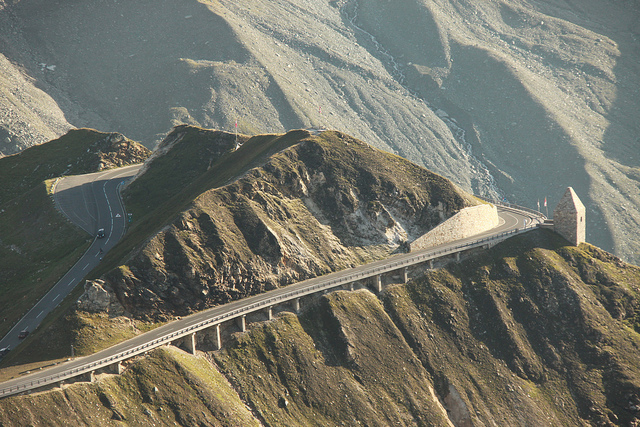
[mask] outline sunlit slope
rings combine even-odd
[[[640,367],[636,356],[638,347],[640,269],[586,243],[574,248],[549,231],[539,230],[515,237],[471,259],[423,275],[411,270],[412,282],[390,286],[379,296],[365,289],[341,291],[319,296],[297,315],[284,309],[268,322],[255,317],[244,334],[230,321],[223,329],[223,349],[215,352],[209,339],[198,340],[196,357],[174,347],[161,348],[130,362],[122,375],[103,377],[92,383],[77,383],[50,391],[0,400],[0,422],[8,426],[64,420],[79,425],[155,424],[160,425],[259,425],[314,426],[337,425],[399,425],[620,426],[635,425],[640,415]]]

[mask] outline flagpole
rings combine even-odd
[[[546,216],[547,218],[549,217],[548,208],[546,195],[544,201],[544,206],[546,210]]]

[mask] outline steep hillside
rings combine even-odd
[[[72,311],[49,329],[41,331],[37,347],[24,351],[25,357],[39,358],[44,350],[50,357],[66,356],[71,341],[78,355],[91,352],[148,325],[323,274],[368,262],[408,248],[406,244],[465,207],[479,203],[476,199],[461,191],[449,181],[397,156],[382,152],[347,135],[328,131],[313,135],[306,131],[293,131],[283,135],[268,135],[249,138],[241,136],[242,146],[234,151],[235,137],[231,134],[182,125],[169,135],[138,177],[124,192],[134,219],[127,235],[105,259],[107,267],[99,280],[88,284],[76,311]]]
[[[637,356],[640,344],[638,323],[640,303],[640,270],[597,248],[584,244],[580,248],[570,247],[550,232],[538,231],[498,246],[481,258],[449,269],[430,273],[402,288],[393,289],[384,298],[386,308],[434,380],[436,390],[448,407],[458,408],[456,425],[489,423],[493,421],[500,425],[580,425],[584,421],[591,425],[635,425],[640,419],[640,367]]]
[[[355,419],[370,425],[417,424],[445,425],[429,398],[431,386],[455,426],[480,425],[635,425],[640,419],[640,364],[637,357],[640,344],[638,321],[640,310],[640,270],[593,246],[569,247],[551,232],[535,232],[504,243],[477,259],[432,272],[407,284],[390,287],[382,297],[384,308],[369,292],[338,292],[324,297],[298,320],[287,316],[238,337],[227,349],[215,354],[216,361],[244,398],[271,425],[315,425],[338,424]],[[274,402],[287,402],[276,411]]]
[[[39,329],[5,361],[5,366],[68,357],[72,344],[75,354],[87,354],[147,330],[165,320],[308,278],[378,259],[408,248],[407,243],[467,206],[475,205],[480,202],[444,178],[394,155],[382,152],[347,135],[330,131],[311,133],[304,130],[251,137],[244,136],[234,134],[184,125],[175,128],[147,161],[136,178],[124,191],[123,197],[132,219],[125,236],[105,257],[83,288],[79,287]]]
[[[90,236],[68,222],[56,210],[50,198],[50,191],[55,178],[65,175],[87,173],[140,162],[150,154],[144,147],[117,134],[108,134],[86,129],[71,131],[58,139],[0,159],[0,218],[0,308],[3,320],[0,324],[0,335],[4,335],[21,315],[25,313],[74,263],[88,244]]]
[[[640,365],[637,356],[640,345],[640,269],[586,243],[574,248],[549,231],[534,231],[503,243],[471,259],[420,275],[416,270],[408,285],[392,285],[378,297],[366,290],[340,291],[321,296],[298,316],[284,311],[272,321],[253,324],[247,333],[231,335],[222,350],[194,357],[166,347],[133,364],[121,377],[105,377],[94,384],[82,383],[43,393],[0,400],[0,420],[5,426],[65,419],[80,425],[112,425],[123,419],[128,424],[187,425],[262,425],[285,426],[366,425],[408,425],[461,426],[483,425],[535,426],[632,426],[640,423]]]
[[[260,425],[226,380],[205,357],[195,358],[186,355],[183,351],[171,347],[154,351],[148,358],[133,365],[121,376],[104,378],[93,384],[74,384],[60,390],[4,400],[0,404],[0,423],[5,426],[44,425],[109,426],[133,425],[234,426],[243,427]]]
[[[418,1],[340,0],[325,3],[305,0],[229,1],[102,2],[57,0],[19,0],[0,3],[0,108],[0,150],[6,154],[61,133],[73,125],[120,131],[151,146],[174,125],[182,123],[231,130],[236,122],[243,133],[283,132],[292,128],[325,127],[342,131],[429,168],[475,194],[499,196],[532,208],[545,196],[553,207],[568,184],[575,188],[588,205],[588,240],[633,262],[639,262],[640,203],[637,113],[640,109],[637,83],[640,79],[640,8],[636,1],[503,0],[478,4],[467,0]]]

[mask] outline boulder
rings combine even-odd
[[[114,313],[116,311],[121,311],[122,307],[116,298],[111,288],[102,280],[87,280],[84,287],[84,292],[77,301],[77,306],[79,310],[93,313],[102,312]]]

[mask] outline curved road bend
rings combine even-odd
[[[257,304],[268,304],[287,294],[302,292],[311,288],[317,288],[318,284],[333,282],[341,278],[352,277],[360,273],[370,273],[378,268],[383,268],[390,265],[396,265],[412,258],[454,248],[489,237],[496,236],[506,232],[512,232],[526,228],[530,228],[543,221],[544,217],[507,207],[498,207],[500,218],[500,224],[495,228],[487,232],[446,244],[440,245],[426,250],[396,255],[389,258],[364,265],[296,283],[261,294],[234,301],[227,304],[202,311],[172,322],[91,355],[75,359],[60,365],[19,378],[13,379],[0,384],[0,397],[16,393],[12,388],[20,387],[20,391],[41,380],[59,375],[72,370],[83,370],[90,364],[105,360],[129,350],[133,350],[141,346],[163,338],[170,334],[201,323],[218,316],[226,316],[235,311]],[[137,355],[148,350],[136,351]],[[51,383],[51,380],[44,380],[43,383]]]
[[[64,177],[56,185],[54,191],[54,200],[57,208],[74,223],[94,237],[99,228],[105,228],[105,237],[101,239],[95,238],[88,250],[64,276],[51,288],[49,292],[28,311],[0,341],[0,348],[9,347],[13,350],[21,341],[17,335],[24,330],[33,331],[41,322],[101,260],[103,254],[113,247],[123,236],[126,228],[125,213],[119,194],[119,187],[125,181],[135,176],[142,165],[135,165],[86,175]]]

